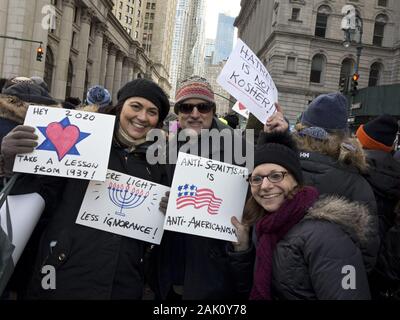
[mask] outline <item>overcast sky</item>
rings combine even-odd
[[[206,38],[215,39],[217,31],[218,15],[219,13],[223,13],[235,17],[239,14],[240,8],[240,0],[206,0]]]

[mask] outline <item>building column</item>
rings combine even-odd
[[[103,36],[103,40],[102,51],[100,69],[99,84],[105,87],[105,83],[107,66],[108,56],[109,40],[104,34]]]
[[[95,27],[95,40],[93,46],[93,50],[91,50],[92,54],[91,58],[93,62],[92,65],[92,70],[89,82],[90,86],[98,85],[103,83],[100,82],[100,78],[102,65],[101,66],[102,61],[103,49],[103,36],[106,29],[106,28],[105,24],[101,23],[97,23]]]
[[[130,63],[128,58],[125,58],[123,61],[122,73],[121,80],[121,86],[125,85],[129,80],[129,75]]]
[[[130,59],[129,57],[128,62],[128,68],[127,81],[132,81],[134,78],[134,64],[133,59]]]
[[[61,23],[60,30],[60,39],[58,48],[58,52],[56,60],[55,76],[53,94],[54,98],[63,100],[65,99],[67,79],[69,61],[70,55],[72,36],[72,30],[74,14],[75,0],[63,0],[63,6]]]
[[[0,30],[2,30],[6,31],[7,29],[7,23],[8,5],[9,0],[0,0]],[[4,39],[0,38],[0,76],[2,77],[7,76],[3,73],[4,55],[4,51],[6,40],[7,39]]]
[[[113,101],[117,101],[117,94],[119,90],[121,87],[122,67],[123,61],[124,56],[120,53],[119,52],[116,58],[116,62],[114,78],[113,89]]]
[[[71,96],[75,97],[84,98],[85,93],[84,93],[86,74],[87,68],[88,48],[90,33],[90,29],[91,21],[93,14],[93,10],[86,8],[82,8],[81,13],[81,27],[79,35],[79,53],[76,62],[75,77],[72,86]]]
[[[107,65],[105,81],[105,87],[110,93],[112,96],[113,89],[116,60],[116,54],[118,50],[117,47],[112,44],[111,44],[108,50],[108,54]]]

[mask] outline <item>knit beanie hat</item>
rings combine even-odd
[[[86,100],[88,104],[95,104],[99,106],[100,108],[108,106],[111,102],[111,96],[108,90],[101,86],[97,85],[95,86],[90,88],[87,92]]]
[[[45,89],[38,85],[27,81],[23,81],[15,84],[3,90],[3,94],[16,96],[23,101],[37,104],[48,105],[56,105],[57,103],[49,94]]]
[[[48,86],[45,81],[41,77],[37,76],[32,76],[30,79],[36,84],[40,86],[48,92],[49,91]]]
[[[175,104],[174,111],[177,115],[179,111],[178,109],[178,105],[186,100],[191,99],[201,99],[208,102],[215,104],[214,93],[210,84],[206,79],[198,76],[191,76],[180,83],[177,89],[175,99]],[[214,114],[216,109],[214,105]]]
[[[332,130],[335,131],[339,130],[346,131],[348,130],[348,109],[346,97],[340,93],[331,93],[327,94],[323,94],[314,99],[308,107],[303,113],[301,120],[301,124],[311,127],[319,127],[328,131]]]
[[[162,88],[160,87],[154,82],[150,80],[142,78],[138,78],[127,83],[119,90],[117,94],[118,104],[123,102],[129,98],[134,97],[139,97],[144,98],[152,102],[159,110],[159,123],[163,122],[170,110],[170,106],[168,98]]]
[[[382,150],[382,151],[391,152],[393,149],[393,144],[396,138],[397,133],[399,128],[397,120],[393,117],[389,115],[385,114],[378,117],[359,127],[356,133],[358,139],[362,145],[365,149]]]
[[[303,176],[299,156],[299,152],[295,143],[289,132],[280,132],[266,133],[262,132],[259,137],[257,145],[255,148],[254,161],[254,168],[265,163],[271,163],[279,165],[283,167],[289,171],[301,186],[303,183]]]

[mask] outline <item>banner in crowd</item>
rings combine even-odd
[[[19,172],[92,180],[104,181],[107,170],[114,126],[115,116],[95,113],[34,105],[29,107],[24,124],[34,127],[39,138],[38,145],[32,153],[17,155],[14,164],[14,171]]]
[[[163,229],[229,241],[237,241],[236,229],[231,222],[231,217],[235,216],[241,221],[248,185],[247,181],[248,169],[241,167],[180,152],[178,158],[168,203],[167,212]]]
[[[14,265],[16,265],[38,221],[45,206],[44,200],[38,193],[33,193],[29,194],[8,196],[7,200],[9,208],[9,218],[7,217],[6,210],[6,202],[0,209],[0,225],[7,235],[12,238],[12,243],[15,247],[12,256]]]
[[[91,181],[88,187],[76,221],[76,223],[97,229],[159,245],[163,234],[163,227],[165,216],[159,209],[159,204],[162,198],[169,189],[168,187],[135,177],[114,171],[108,170],[105,182]]]
[[[237,101],[233,107],[232,106],[232,110],[239,114],[247,119],[249,118],[250,112],[243,104],[238,101]]]
[[[248,108],[250,112],[264,124],[266,123],[267,119],[275,113],[276,109],[275,104],[278,100],[278,92],[273,80],[264,65],[259,59],[243,41],[238,39],[237,43],[222,71],[218,77],[217,82],[234,97]]]

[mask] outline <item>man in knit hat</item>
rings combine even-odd
[[[164,300],[185,299],[197,300],[212,299],[227,299],[238,298],[234,289],[236,285],[235,277],[226,270],[228,258],[225,247],[230,242],[179,233],[166,231],[163,236],[163,241],[155,250],[158,270],[156,271],[158,283],[155,289],[157,298]],[[242,153],[254,149],[252,145],[248,145],[241,135],[236,134],[232,128],[222,123],[215,116],[216,108],[213,90],[206,79],[196,76],[192,76],[181,83],[177,90],[174,110],[178,117],[180,128],[178,132],[178,136],[186,129],[192,129],[197,135],[191,135],[189,131],[190,141],[195,147],[184,152],[204,157],[238,165],[244,165],[247,163],[236,163],[234,156],[236,148],[241,148]],[[169,147],[174,148],[178,151],[185,145],[187,141],[170,141]],[[172,164],[167,167],[167,176],[171,183],[176,167]],[[219,139],[209,139],[208,130],[220,132],[224,130]],[[168,205],[168,194],[159,206],[164,213]],[[218,255],[218,259],[214,259],[214,255]]]
[[[394,295],[396,290],[400,293],[400,264],[394,261],[400,261],[400,253],[392,251],[393,245],[400,241],[400,226],[396,226],[396,212],[395,208],[400,200],[400,163],[393,158],[393,147],[399,127],[396,119],[390,115],[384,114],[359,127],[356,134],[364,149],[369,167],[365,177],[372,187],[377,202],[379,222],[379,231],[382,243],[378,259],[377,265],[372,275],[370,284],[371,292],[375,298],[380,298]]]
[[[177,90],[175,102],[174,111],[178,116],[181,129],[192,129],[199,133],[200,133],[201,129],[209,129],[213,127],[217,127],[219,125],[218,120],[214,118],[216,111],[216,107],[214,93],[210,84],[206,79],[198,76],[193,76],[181,82]]]

